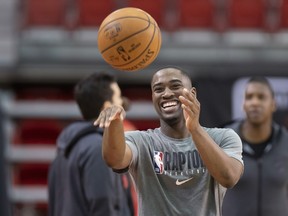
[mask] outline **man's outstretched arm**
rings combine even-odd
[[[114,169],[123,169],[128,167],[131,161],[132,157],[132,153],[129,147],[125,142],[124,129],[123,124],[123,120],[125,116],[125,110],[120,106],[112,106],[107,108],[102,111],[97,119],[93,124],[98,126],[104,128],[104,132],[102,144],[102,155],[108,166]]]

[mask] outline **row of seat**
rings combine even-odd
[[[71,28],[94,27],[98,27],[106,16],[116,9],[124,7],[135,7],[143,9],[152,15],[161,28],[169,30],[176,30],[180,28],[213,28],[216,30],[223,30],[226,28],[254,28],[275,29],[288,28],[288,0],[156,0],[82,0],[21,0],[22,7],[20,7],[22,13],[23,27],[47,26]]]

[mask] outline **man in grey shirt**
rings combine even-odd
[[[148,216],[174,215],[216,216],[221,215],[222,202],[227,188],[233,187],[238,181],[243,171],[242,150],[242,144],[238,135],[232,129],[205,128],[199,124],[200,104],[196,96],[196,90],[192,85],[190,78],[183,70],[173,67],[158,70],[152,78],[151,87],[153,104],[160,118],[160,128],[144,131],[134,131],[124,134],[123,121],[125,114],[124,109],[119,106],[113,106],[101,112],[94,124],[104,128],[103,147],[102,151],[104,159],[109,166],[119,173],[128,169],[135,182],[138,194],[139,208],[139,215]]]

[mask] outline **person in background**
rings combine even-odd
[[[201,126],[199,122],[200,104],[196,95],[196,89],[192,85],[190,78],[182,69],[174,67],[168,67],[159,70],[154,74],[151,82],[152,100],[160,119],[160,128],[152,129],[145,131],[130,131],[124,133],[123,122],[125,115],[125,110],[120,105],[114,105],[103,110],[94,124],[104,129],[103,144],[102,148],[104,160],[115,172],[122,173],[128,171],[133,177],[137,190],[139,209],[139,216],[158,215],[177,215],[186,216],[190,215],[201,216],[220,216],[222,211],[222,202],[226,189],[235,186],[243,171],[242,154],[242,144],[238,135],[231,129],[206,128]]]
[[[236,121],[233,123],[225,126],[225,127],[234,129],[241,137],[243,144],[243,157],[245,170],[243,175],[236,186],[232,189],[228,190],[225,197],[223,207],[223,216],[288,216],[288,135],[287,131],[284,127],[277,124],[273,121],[273,114],[276,110],[276,105],[274,93],[268,80],[264,77],[251,77],[248,81],[246,86],[243,106],[246,116],[243,120]]]
[[[103,130],[97,127],[93,126],[93,122],[98,116],[101,110],[113,105],[122,105],[123,101],[121,95],[121,91],[114,76],[105,72],[101,73],[95,73],[90,75],[77,83],[74,90],[74,96],[84,120],[72,123],[62,131],[57,140],[57,155],[50,168],[48,185],[49,187],[49,216],[134,216],[133,202],[130,189],[131,185],[130,177],[125,175],[120,176],[114,173],[104,162],[102,156],[102,140]]]

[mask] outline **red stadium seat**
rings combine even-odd
[[[229,27],[232,28],[265,28],[266,26],[265,17],[266,19],[266,7],[265,0],[230,0],[230,3],[228,7],[228,13],[229,13],[228,17]]]
[[[44,87],[29,87],[31,88],[23,87],[25,88],[20,88],[15,91],[15,95],[17,100],[48,100],[67,101],[74,100],[73,95],[73,90],[66,88],[68,89],[63,89],[52,87],[42,88]]]
[[[78,16],[78,18],[77,25],[81,27],[99,27],[105,17],[107,16],[117,8],[116,5],[115,1],[111,0],[77,0]]]
[[[24,164],[15,165],[14,170],[14,183],[17,185],[47,185],[48,180],[48,176],[49,164],[26,163]]]
[[[130,7],[134,7],[139,8],[145,11],[151,15],[155,20],[161,29],[165,24],[164,19],[165,21],[165,0],[127,0],[127,6]]]
[[[25,19],[24,25],[27,26],[61,26],[65,25],[67,0],[26,0],[24,4],[24,21]]]
[[[50,144],[55,145],[56,141],[56,140],[62,129],[63,128],[60,123],[56,120],[42,119],[33,120],[25,119],[27,120],[22,120],[18,125],[18,131],[17,138],[16,139],[18,143],[23,144]]]
[[[122,88],[122,94],[128,98],[129,98],[130,101],[137,100],[145,100],[149,101],[151,100],[151,96],[152,94],[150,86],[143,86],[139,85],[137,86],[128,86],[130,87],[121,86]]]
[[[210,28],[214,26],[214,16],[215,8],[214,4],[212,0],[179,0],[180,16],[180,27],[189,28]]]
[[[283,0],[281,1],[282,5],[281,3],[281,7],[280,11],[281,9],[280,28],[282,28],[287,29],[288,27],[288,0]]]

